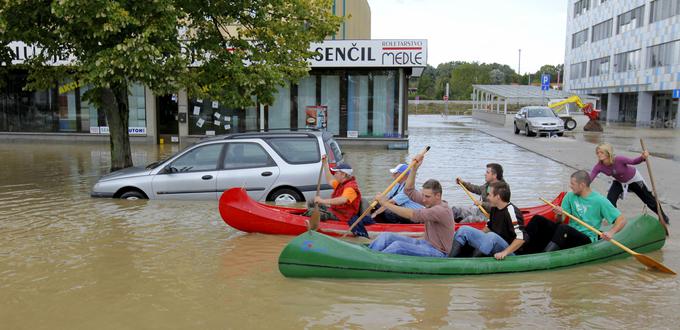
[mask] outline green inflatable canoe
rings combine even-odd
[[[552,252],[508,257],[500,262],[492,257],[482,258],[439,258],[396,255],[372,251],[364,245],[347,242],[316,232],[309,231],[296,237],[284,248],[279,257],[279,270],[285,277],[352,278],[373,278],[377,279],[400,278],[416,278],[522,272],[552,269],[589,263],[602,262],[612,259],[630,257],[628,253],[606,241],[600,241],[584,246]],[[621,232],[616,234],[614,238],[626,246],[640,253],[648,252],[660,249],[665,243],[665,232],[657,219],[646,214],[630,220]]]

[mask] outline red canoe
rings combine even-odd
[[[301,215],[306,209],[285,207],[263,204],[252,200],[243,188],[231,188],[223,193],[219,201],[219,208],[220,214],[225,223],[234,228],[246,232],[283,235],[298,235],[308,230],[306,221],[310,218]],[[425,227],[421,224],[396,224],[376,223],[365,227],[371,237],[382,232],[397,232],[410,236],[422,236]],[[338,221],[325,221],[320,223],[318,231],[331,236],[341,236],[347,231],[349,226],[345,223]],[[521,209],[526,221],[538,214],[554,220],[554,214],[549,206],[545,205]],[[560,205],[565,193],[561,192],[553,201],[553,204]],[[481,229],[485,225],[485,221],[476,223],[467,224]],[[456,229],[461,225],[456,223]]]

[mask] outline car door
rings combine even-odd
[[[159,199],[191,199],[214,200],[218,197],[216,186],[219,165],[223,156],[224,143],[216,143],[194,147],[173,160],[156,174],[152,180],[152,187],[155,197]]]
[[[525,125],[525,119],[526,109],[521,109],[515,116],[515,120],[516,124],[519,129],[523,129]]]
[[[271,188],[278,178],[280,173],[279,168],[262,144],[254,141],[249,142],[243,141],[231,141],[226,144],[225,155],[217,177],[217,185],[218,195],[225,190],[235,187],[244,187],[251,198],[255,200],[259,200],[263,201]]]

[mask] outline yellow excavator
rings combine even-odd
[[[573,95],[561,101],[548,104],[548,106],[554,110],[565,122],[565,129],[572,130],[576,127],[576,121],[568,115],[564,116],[558,114],[567,106],[567,105],[573,103],[589,118],[589,122],[584,127],[584,131],[603,131],[602,127],[597,120],[599,116],[600,110],[594,108],[593,103],[584,103],[579,96]]]

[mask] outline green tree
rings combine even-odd
[[[25,1],[3,1],[0,5],[0,40],[6,45],[11,41],[20,41],[42,48],[41,54],[25,62],[22,66],[29,69],[29,89],[41,89],[53,86],[55,81],[75,81],[90,88],[84,96],[104,110],[110,130],[111,170],[132,166],[128,129],[128,86],[135,82],[144,84],[158,94],[165,94],[185,88],[190,95],[206,97],[238,107],[250,105],[254,95],[262,103],[272,103],[276,87],[287,80],[295,81],[307,74],[310,42],[320,41],[337,30],[341,19],[332,15],[330,0],[273,0],[243,1],[157,0],[153,1],[135,0],[108,1],[74,0],[46,1],[29,0]],[[65,55],[72,56],[72,63],[67,66],[48,66],[48,58]],[[4,46],[0,54],[0,58],[6,58],[10,51]]]
[[[450,99],[463,100],[469,100],[472,92],[472,84],[490,84],[491,82],[490,71],[476,62],[472,63],[465,63],[457,65],[452,71],[450,81],[451,90]]]

